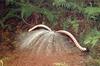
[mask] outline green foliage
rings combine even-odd
[[[98,31],[95,29],[91,29],[91,31],[86,34],[84,38],[84,42],[83,43],[89,46],[94,47],[99,40],[100,38],[100,31]]]
[[[79,24],[75,18],[70,21],[72,22],[70,22],[72,27],[76,33],[78,32]]]
[[[72,1],[67,2],[66,0],[54,0],[53,5],[55,5],[57,7],[61,7],[67,10],[76,10],[81,12],[82,11],[82,7],[81,7],[74,2]]]
[[[8,4],[13,3],[14,3],[13,6],[15,5],[19,6],[17,9],[16,7],[14,8],[11,8],[8,13],[9,14],[6,14],[5,18],[6,16],[5,20],[10,18],[11,17],[12,17],[17,16],[25,22],[25,19],[30,16],[31,16],[33,12],[42,14],[47,17],[48,20],[52,23],[56,21],[56,16],[53,14],[54,13],[49,10],[45,8],[41,8],[37,6],[35,6],[31,4],[24,1],[23,3],[23,1],[19,2],[13,0],[9,0],[7,1],[11,3]],[[17,13],[20,12],[20,15],[14,14]],[[13,9],[13,13],[12,10],[12,9]],[[9,15],[10,17],[8,17]]]
[[[66,2],[65,8],[69,10],[75,10],[81,12],[82,11],[82,7],[78,5],[77,4],[72,2],[68,2],[67,4]]]
[[[43,7],[39,7],[41,6],[40,1],[43,5],[42,1],[43,2],[46,0],[37,0],[39,1],[34,0],[35,2],[39,2],[38,4],[40,5],[35,4],[35,3],[33,4],[28,2],[28,0],[6,0],[7,4],[13,6],[13,8],[7,8],[9,9],[7,14],[6,14],[0,24],[2,25],[0,26],[4,26],[3,22],[7,19],[8,19],[12,17],[16,17],[23,20],[23,23],[24,21],[27,25],[28,23],[26,21],[29,16],[31,16],[33,12],[35,13],[39,13],[46,17],[50,23],[51,24],[53,25],[56,21],[57,19],[57,14],[59,17],[59,13],[64,12],[63,10],[67,10],[65,11],[69,10],[70,12],[70,10],[78,12],[85,13],[83,14],[90,18],[96,19],[98,18],[99,20],[98,14],[99,16],[100,10],[100,8],[98,7],[87,7],[85,8],[78,4],[75,3],[78,1],[72,0],[55,0],[47,1],[46,1],[48,5],[49,5],[51,6],[50,4],[51,2],[52,1],[52,4],[55,5],[51,7],[53,7],[56,6],[58,9],[60,6],[61,10],[62,11],[55,9],[55,10],[54,12],[50,6],[51,10],[53,11],[51,11],[48,9]],[[78,27],[79,27],[77,20],[75,19],[76,20],[71,20],[70,24],[75,31],[76,32],[78,31]],[[63,19],[64,23],[63,21],[63,29],[66,29],[67,28],[69,24],[66,23],[70,23],[65,21],[67,20]],[[98,22],[99,24],[99,21]]]
[[[7,16],[3,17],[3,21],[4,21],[9,18],[16,17],[18,17],[17,13],[16,12],[16,11],[11,10],[5,15]]]
[[[14,17],[18,17],[19,16],[15,13],[17,12],[15,12],[13,10],[9,11],[6,15],[6,17],[5,15],[2,19],[1,17],[0,24],[0,28],[5,29],[7,26],[10,30],[11,29],[9,25],[5,25],[4,23],[6,19]]]
[[[27,4],[20,4],[22,3],[19,4],[21,8],[20,7],[21,15],[24,19],[25,18],[30,17],[28,16],[32,15],[33,10],[34,10],[32,6],[30,4],[26,3]]]
[[[33,12],[42,14],[47,17],[48,20],[52,23],[56,21],[56,16],[53,14],[54,13],[45,8],[40,8],[36,6],[34,6],[30,4],[26,4],[28,3],[21,5],[20,3],[21,7],[21,12],[22,18],[26,18],[30,16]]]
[[[66,30],[69,26],[69,25],[66,19],[65,18],[62,24],[63,29]]]
[[[56,7],[63,6],[66,4],[66,0],[54,0],[53,5],[58,6]]]
[[[56,21],[57,18],[56,15],[52,14],[54,13],[48,10],[49,9],[41,8],[40,13],[46,16],[51,23],[57,22]]]
[[[87,7],[84,9],[84,13],[88,16],[87,17],[91,19],[91,18],[95,20],[96,18],[96,16],[100,14],[100,7]]]
[[[65,31],[68,27],[72,27],[75,32],[77,33],[79,28],[79,24],[75,18],[70,19],[69,21],[65,19],[63,20],[62,25],[62,26]]]
[[[62,25],[63,29],[65,30],[69,27],[71,26],[76,33],[78,32],[79,24],[75,18],[71,18],[73,19],[69,19],[71,20],[69,21],[65,19],[63,20]]]
[[[86,7],[85,9],[85,13],[89,15],[92,15],[100,13],[100,7]]]

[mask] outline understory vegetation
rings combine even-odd
[[[16,39],[16,34],[20,34],[21,32],[26,31],[31,27],[37,24],[43,24],[47,25],[54,30],[63,29],[68,31],[72,33],[77,39],[81,45],[88,47],[90,49],[90,53],[89,54],[91,57],[92,58],[88,61],[86,63],[87,66],[100,66],[100,1],[98,0],[5,0],[3,4],[5,5],[3,11],[1,11],[0,16],[0,40],[1,46],[4,45],[9,49],[8,47],[13,50],[15,49]],[[0,7],[3,8],[1,5]]]

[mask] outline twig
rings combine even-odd
[[[1,66],[4,66],[3,60],[0,60]]]

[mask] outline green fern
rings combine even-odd
[[[40,13],[47,17],[48,20],[52,23],[56,21],[56,16],[53,14],[54,13],[45,8],[40,8],[36,6],[34,6],[30,4],[23,4],[21,7],[22,11],[21,9],[22,18],[26,18],[30,16],[33,12],[38,13]]]
[[[72,22],[70,22],[72,26],[72,27],[76,33],[78,32],[79,24],[75,18],[72,20],[70,21]]]
[[[57,6],[57,7],[61,6],[65,6],[63,5],[66,4],[66,0],[54,0],[53,5]]]
[[[47,17],[49,21],[53,24],[54,21],[55,23],[57,18],[56,15],[52,14],[54,13],[48,10],[49,9],[41,8],[40,13],[41,13]]]
[[[87,32],[89,33],[85,35],[84,42],[83,43],[89,46],[94,47],[99,40],[100,38],[100,32],[95,29],[93,29],[89,32]]]
[[[27,18],[28,17],[32,14],[33,10],[33,7],[29,5],[31,4],[26,4],[28,3],[24,4],[20,4],[21,9],[20,7],[21,13],[23,18]]]
[[[94,15],[100,13],[100,7],[86,7],[85,9],[85,13],[89,15]]]
[[[18,5],[19,7],[15,9],[11,8],[13,9],[13,12],[9,11],[11,16],[13,17],[13,16],[16,16],[16,14],[15,13],[19,12],[22,13],[19,15],[19,18],[21,18],[26,23],[26,21],[25,21],[27,17],[31,16],[33,12],[42,14],[47,17],[48,20],[52,23],[57,21],[56,20],[57,19],[56,16],[53,14],[53,12],[50,11],[51,11],[45,8],[41,8],[37,6],[31,5],[30,3],[27,3],[27,2],[17,2],[13,0],[9,2],[12,2],[15,3],[15,5]],[[8,16],[9,14],[5,16],[7,20],[9,17]],[[15,10],[17,10],[15,11]],[[14,14],[14,15],[13,15]],[[13,15],[13,16],[12,16]]]
[[[57,7],[61,7],[67,10],[76,10],[80,12],[82,11],[82,7],[78,5],[73,1],[68,1],[68,2],[65,0],[54,0],[53,5],[55,5]]]
[[[63,29],[66,30],[69,26],[69,24],[65,18],[62,24]]]
[[[84,9],[84,15],[85,13],[87,17],[91,19],[91,18],[95,20],[96,19],[96,15],[97,17],[100,13],[100,7],[87,7],[85,8]]]

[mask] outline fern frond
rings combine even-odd
[[[29,3],[25,3],[13,1],[10,2],[14,2],[16,6],[17,4],[19,7],[15,9],[19,11],[12,10],[14,11],[12,13],[10,10],[10,17],[12,16],[12,17],[17,15],[14,13],[20,12],[22,14],[19,15],[22,20],[26,23],[28,22],[25,22],[26,18],[32,15],[33,12],[42,14],[47,17],[48,20],[52,23],[56,21],[56,17],[53,13],[53,12],[45,8],[41,8],[37,6],[35,6]],[[6,18],[10,18],[8,17],[9,16],[9,12],[8,15],[6,15]]]
[[[86,34],[84,38],[84,42],[83,43],[89,46],[94,47],[99,40],[100,38],[100,32],[98,31],[96,30],[98,29],[91,29],[90,33],[89,31],[88,34]]]
[[[100,13],[100,7],[88,7],[84,8],[84,13],[90,20],[91,18],[95,20],[96,19],[96,15],[97,17]]]

